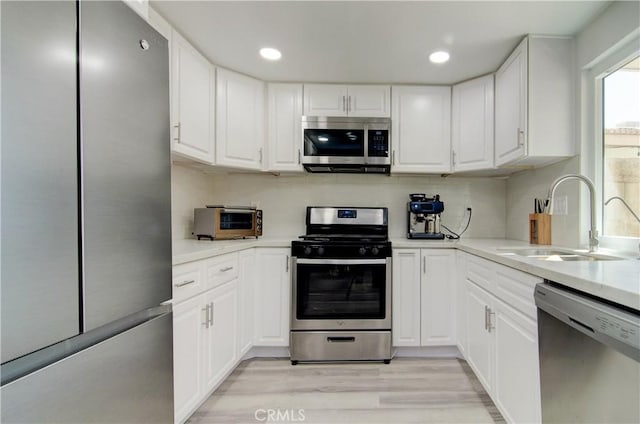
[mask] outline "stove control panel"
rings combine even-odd
[[[292,244],[292,256],[299,258],[314,258],[337,259],[379,258],[391,257],[391,242],[371,243],[339,243],[323,242],[301,241],[294,241]]]

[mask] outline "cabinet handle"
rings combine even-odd
[[[484,306],[485,312],[485,330],[488,331],[489,325],[489,309],[487,305]]]
[[[524,146],[524,132],[522,129],[518,128],[517,129],[517,136],[518,146]]]
[[[343,111],[347,112],[346,111],[346,96],[342,96],[342,105]]]
[[[195,280],[189,280],[179,283],[175,283],[174,286],[177,287],[182,287],[191,284],[195,283]]]
[[[490,334],[492,332],[490,331],[496,327],[492,324],[492,320],[491,316],[496,314],[493,312],[491,308],[487,308],[488,310],[488,321],[487,330]]]
[[[455,167],[456,161],[456,154],[455,150],[452,150],[452,163]]]
[[[351,110],[351,96],[348,96],[348,101],[347,112],[350,112]]]
[[[177,129],[177,137],[174,137],[173,140],[179,142],[180,142],[181,134],[181,127],[180,123],[176,123],[178,124],[174,125],[174,128]]]
[[[230,266],[222,268],[221,267],[220,272],[227,272],[233,269],[234,268],[233,266]]]
[[[290,259],[288,254],[286,257],[286,271],[288,274],[289,270],[289,265]]]
[[[206,328],[208,329],[209,327],[209,309],[210,305],[208,303],[205,308],[202,309],[202,312],[205,312],[205,320],[203,324],[202,325]]]
[[[424,255],[422,258],[423,272],[423,274],[426,274],[426,258]]]
[[[298,151],[298,164],[301,164],[301,152],[299,148]]]
[[[208,320],[210,326],[213,327],[214,323],[214,304],[215,303],[211,302],[209,312],[210,310],[210,315],[209,322]]]
[[[259,163],[262,164],[263,162],[263,148],[260,148],[259,151]]]
[[[395,150],[393,150],[392,153],[392,165],[395,165]]]

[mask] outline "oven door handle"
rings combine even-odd
[[[297,259],[296,262],[298,264],[302,264],[339,265],[360,265],[387,264],[387,259]]]

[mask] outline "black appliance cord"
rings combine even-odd
[[[468,228],[470,224],[472,212],[472,210],[469,206],[466,211],[469,211],[469,215],[467,223],[465,227],[460,234],[458,234],[451,230],[446,226],[442,223],[441,225],[444,229],[451,233],[445,236],[449,239],[460,239],[461,236],[465,233]]]

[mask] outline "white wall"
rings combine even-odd
[[[528,241],[529,237],[529,214],[534,211],[534,198],[546,198],[550,186],[557,177],[571,173],[577,173],[579,169],[579,156],[552,165],[537,169],[518,173],[511,176],[507,183],[506,192],[507,218],[506,232],[507,238]],[[552,217],[552,244],[561,246],[574,247],[579,245],[578,218],[579,205],[578,186],[581,182],[569,181],[559,186],[553,198],[557,199],[567,195],[568,215],[554,214]]]
[[[639,30],[640,2],[615,1],[576,36],[576,109],[582,109],[582,114],[577,113],[576,132],[576,142],[581,152],[585,151],[585,143],[590,143],[586,128],[592,124],[590,109],[585,107],[585,87],[581,82],[583,72],[596,61],[607,54]],[[533,198],[546,196],[547,188],[557,177],[569,173],[581,173],[593,176],[592,158],[584,155],[549,166],[535,170],[521,172],[511,177],[507,183],[507,223],[506,236],[511,239],[528,240],[528,213],[533,212]],[[569,216],[554,216],[552,222],[552,236],[553,244],[576,247],[586,243],[588,227],[587,192],[582,183],[573,181],[562,184],[556,192],[558,196],[568,195]]]
[[[406,237],[406,204],[410,193],[440,194],[445,204],[443,223],[454,231],[460,231],[466,222],[464,215],[466,206],[473,208],[473,219],[464,237],[476,237],[501,238],[505,236],[505,205],[506,183],[505,179],[489,178],[450,178],[430,177],[334,174],[304,174],[292,176],[275,176],[268,174],[205,174],[174,163],[172,168],[173,194],[173,235],[175,239],[190,238],[192,229],[193,208],[209,204],[242,205],[257,203],[264,212],[264,238],[294,239],[305,232],[305,207],[311,205],[360,206],[384,206],[389,208],[389,231],[391,237]]]

